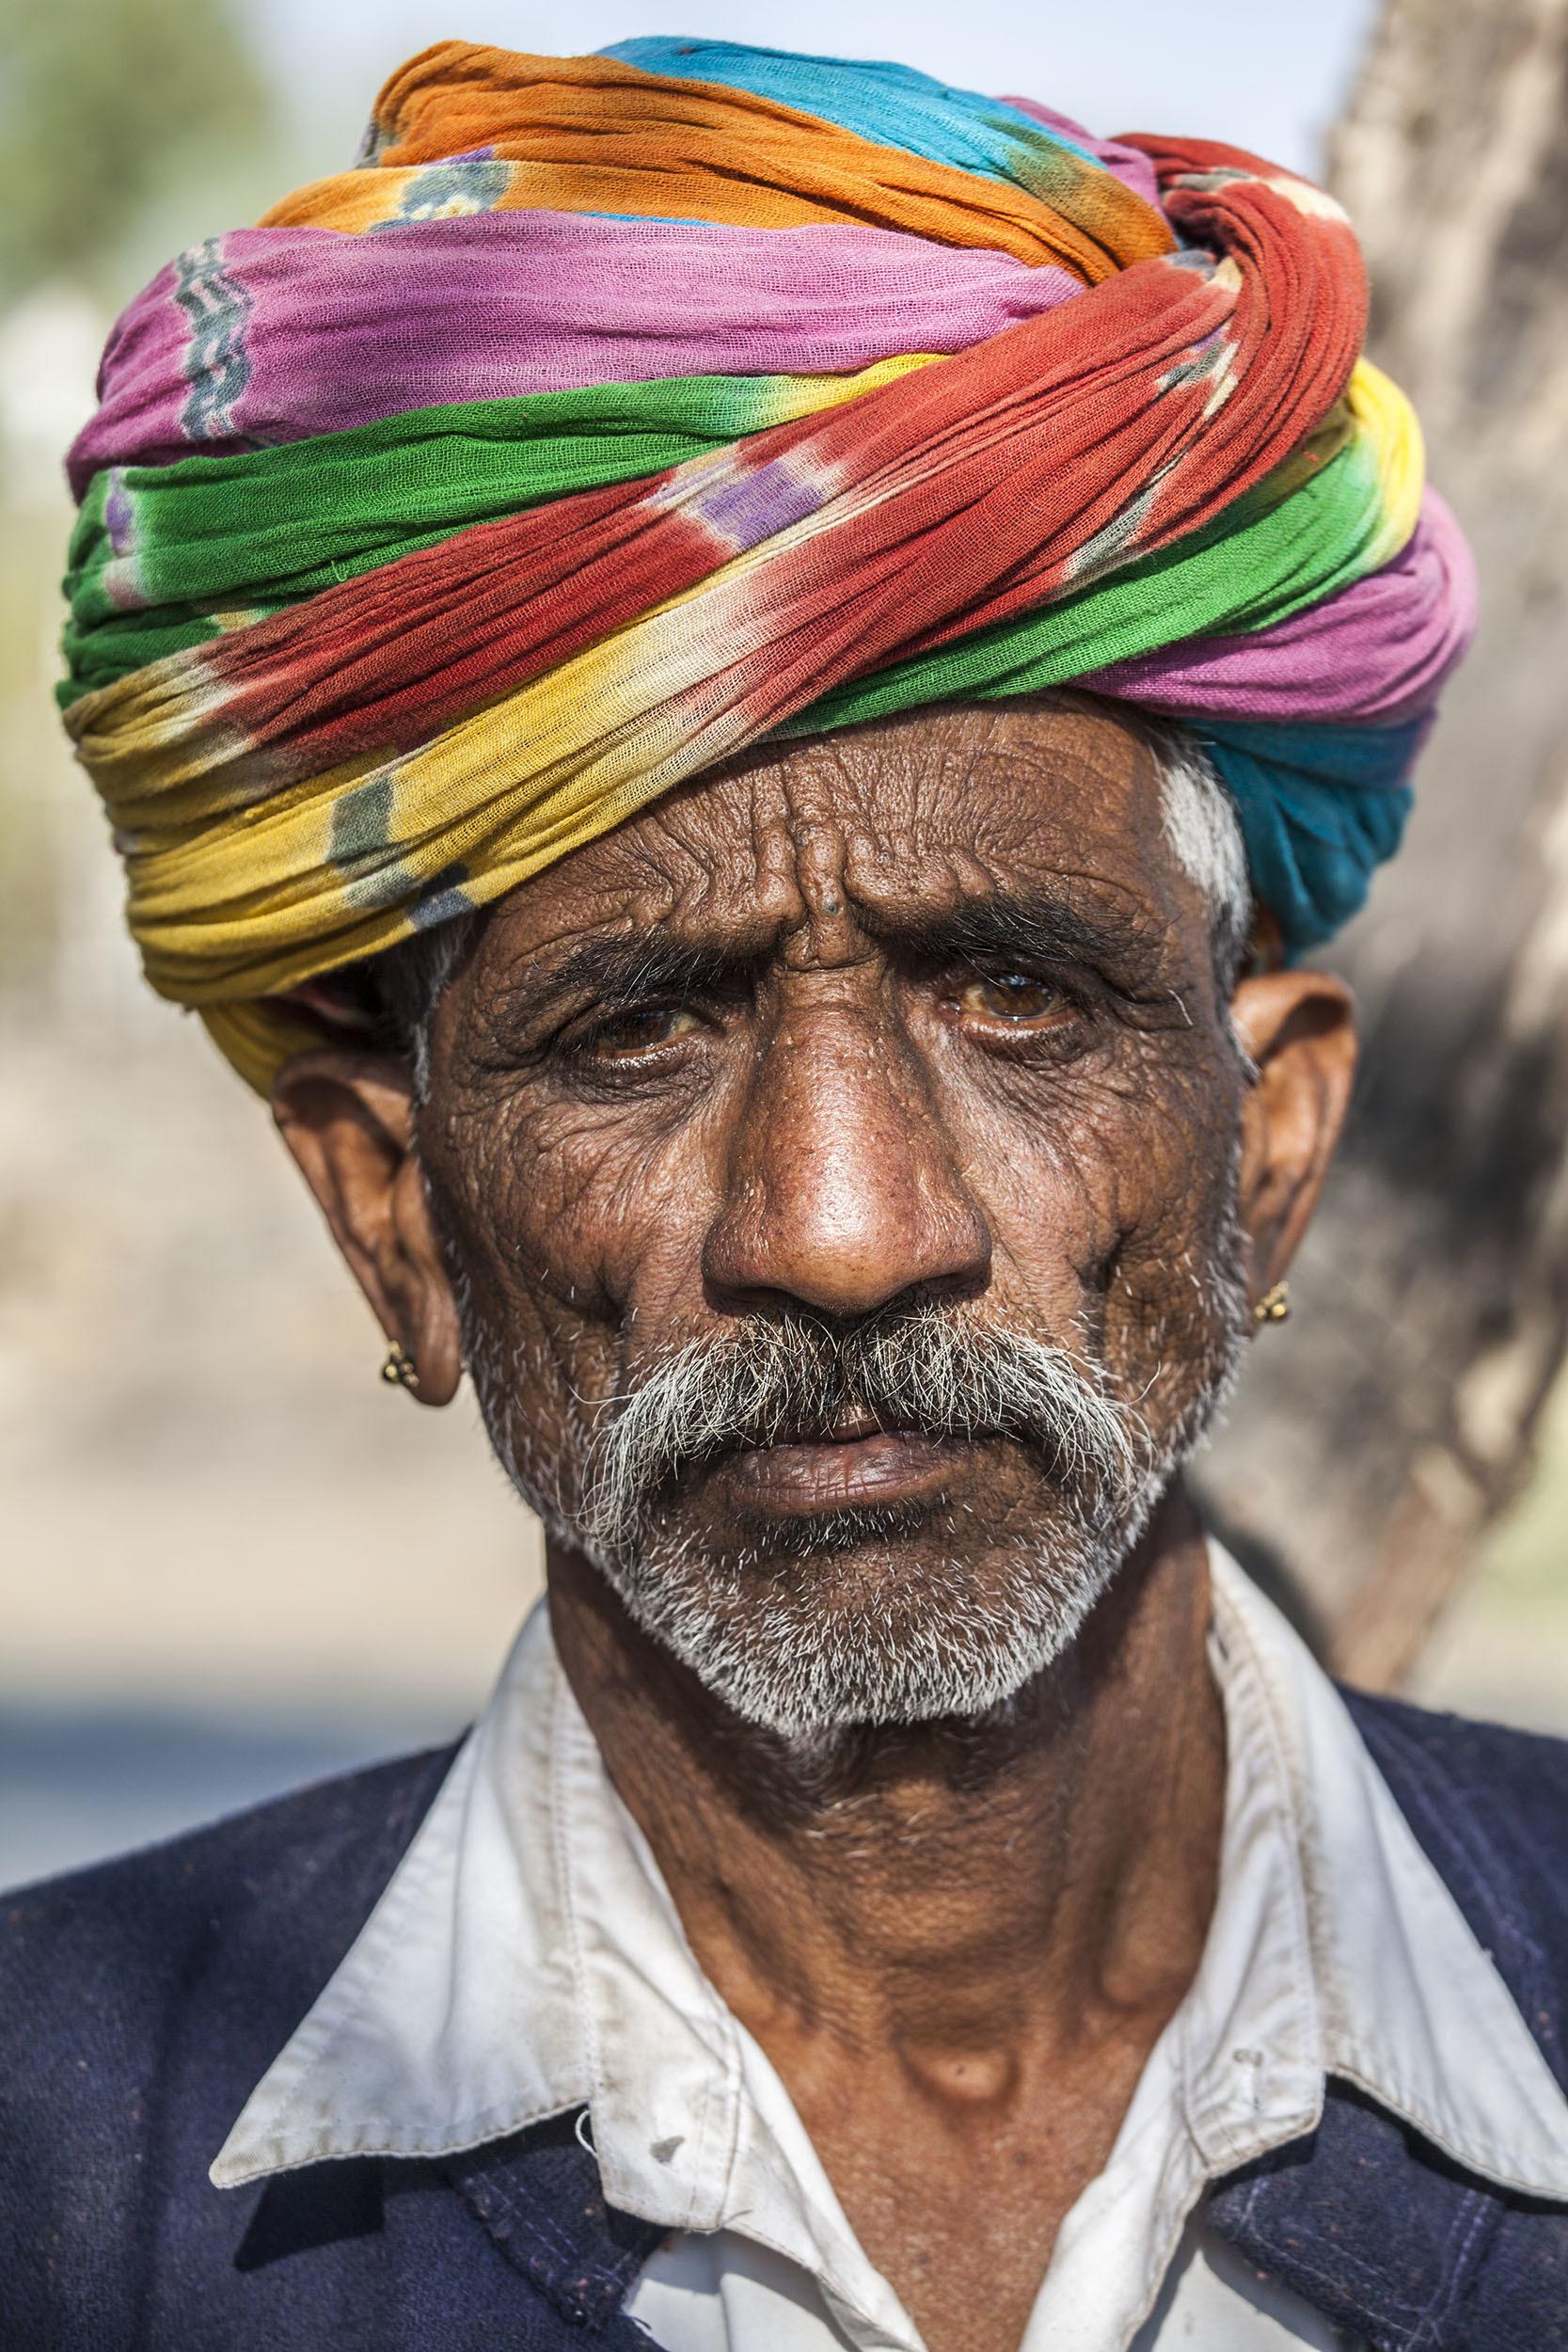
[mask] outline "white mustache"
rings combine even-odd
[[[1135,1485],[1147,1450],[1147,1433],[1137,1413],[1106,1393],[1101,1376],[1058,1346],[1007,1328],[969,1324],[939,1307],[929,1305],[839,1328],[800,1315],[748,1318],[724,1332],[680,1345],[656,1363],[610,1406],[590,1453],[582,1513],[585,1531],[612,1552],[633,1544],[652,1502],[683,1470],[725,1451],[831,1437],[847,1415],[867,1416],[879,1426],[942,1438],[1012,1437],[1047,1457],[1057,1481],[1089,1499],[1094,1517],[1113,1513]]]

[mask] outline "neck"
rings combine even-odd
[[[1207,1666],[1208,1568],[1201,1530],[1184,1496],[1173,1491],[1070,1651],[999,1718],[857,1733],[826,1762],[806,1762],[738,1720],[634,1625],[595,1571],[577,1554],[552,1547],[548,1563],[552,1625],[562,1661],[618,1792],[649,1841],[700,1965],[732,2010],[768,2046],[795,2033],[825,2034],[844,2050],[894,2046],[938,2068],[1016,2063],[1024,2043],[1064,2051],[1143,2015],[1163,2023],[1196,1971],[1214,1896],[1224,1791],[1223,1717]]]

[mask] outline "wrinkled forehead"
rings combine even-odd
[[[702,945],[762,946],[827,919],[861,920],[884,934],[989,898],[1058,904],[1086,926],[1104,930],[1171,978],[1209,963],[1208,910],[1177,857],[1165,822],[1159,756],[1144,735],[1087,702],[931,709],[827,737],[765,747],[674,793],[517,890],[498,910],[485,954],[525,959],[578,933],[658,931]]]

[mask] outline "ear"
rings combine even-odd
[[[1271,972],[1241,981],[1232,999],[1232,1019],[1258,1073],[1243,1109],[1239,1212],[1252,1244],[1252,1290],[1255,1302],[1285,1275],[1311,1218],[1348,1111],[1356,1058],[1353,1004],[1348,988],[1332,975],[1308,969]]]
[[[450,1402],[462,1377],[461,1344],[456,1309],[438,1245],[416,1148],[412,1072],[394,1057],[349,1051],[322,1050],[296,1056],[278,1073],[272,1094],[273,1115],[344,1257],[388,1338],[402,1345],[416,1365],[419,1401],[436,1406]]]

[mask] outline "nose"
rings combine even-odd
[[[731,1307],[785,1302],[836,1317],[864,1315],[911,1291],[968,1294],[986,1286],[992,1245],[988,1222],[964,1179],[925,1074],[897,1033],[875,1019],[825,1009],[784,1019],[759,1058],[746,1102],[736,1109],[729,1138],[723,1200],[706,1238],[704,1271],[711,1295]]]

